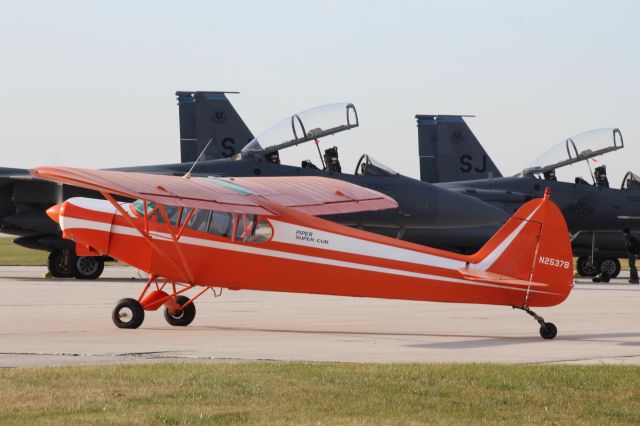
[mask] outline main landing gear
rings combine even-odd
[[[151,275],[142,293],[138,299],[127,298],[119,300],[112,313],[112,319],[116,327],[134,329],[139,327],[143,323],[146,311],[155,311],[164,305],[164,315],[166,322],[173,326],[187,326],[195,319],[196,311],[194,301],[208,290],[212,291],[215,297],[221,296],[221,289],[218,293],[211,287],[205,287],[195,296],[191,299],[181,294],[182,293],[195,287],[194,285],[183,284],[165,280],[159,283],[157,276]],[[153,283],[155,289],[148,291]]]
[[[538,315],[534,312],[527,306],[513,306],[514,309],[519,309],[524,311],[535,319],[540,325],[540,334],[543,339],[554,339],[557,334],[557,328],[553,323],[544,321],[544,318]]]
[[[66,249],[54,249],[48,256],[47,266],[49,271],[53,277],[62,278],[73,278],[91,280],[97,279],[102,273],[104,269],[104,258],[99,256],[77,256],[72,250]]]

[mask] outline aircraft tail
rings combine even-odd
[[[464,120],[462,115],[416,115],[418,131],[421,181],[432,183],[482,179],[502,176],[500,172]]]
[[[178,91],[176,94],[179,108],[180,136],[181,162],[194,162],[211,138],[213,141],[204,154],[203,158],[208,160],[231,157],[240,151],[253,137],[251,132],[228,99],[225,93],[238,93],[234,92]]]
[[[476,254],[469,256],[469,264],[462,272],[470,278],[480,281],[502,282],[527,290],[511,294],[512,299],[509,303],[515,306],[551,306],[562,302],[567,297],[573,286],[573,260],[568,228],[560,209],[546,197],[529,201],[520,208]]]

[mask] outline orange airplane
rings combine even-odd
[[[149,273],[149,279],[139,297],[120,300],[113,311],[112,319],[118,328],[139,328],[146,312],[164,307],[166,321],[173,326],[186,326],[193,321],[196,311],[194,301],[210,289],[217,297],[223,288],[462,303],[504,305],[523,310],[538,321],[542,338],[554,339],[557,328],[532,311],[530,307],[558,305],[567,298],[573,286],[573,262],[568,230],[561,212],[549,198],[548,189],[544,198],[528,201],[476,254],[464,255],[422,246],[344,226],[316,217],[322,215],[395,208],[396,202],[383,194],[342,181],[319,177],[188,178],[137,173],[69,168],[40,167],[30,171],[36,177],[99,191],[107,200],[73,198],[52,207],[47,212],[61,227],[64,237],[76,241],[80,255],[108,255]],[[182,293],[199,286],[199,290],[190,300]],[[133,202],[116,201],[115,196],[138,200]]]

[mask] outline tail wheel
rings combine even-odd
[[[621,270],[621,266],[619,260],[615,258],[609,258],[601,261],[600,264],[600,269],[599,269],[601,273],[606,272],[610,278],[614,278],[618,276]]]
[[[102,257],[92,256],[81,256],[77,258],[76,265],[75,278],[80,279],[85,279],[90,280],[97,279],[102,273],[104,269],[104,260]]]
[[[48,270],[54,277],[61,278],[70,278],[75,275],[76,261],[76,255],[68,249],[55,249],[49,254],[47,264]]]
[[[598,274],[599,270],[597,267],[597,265],[592,262],[589,256],[582,256],[577,259],[576,266],[577,271],[580,276],[594,276]]]
[[[112,319],[115,325],[120,328],[136,329],[144,322],[144,310],[140,303],[137,300],[129,298],[125,298],[120,300],[116,305],[112,313]]]
[[[194,303],[191,303],[183,309],[178,312],[172,313],[169,308],[165,308],[164,315],[166,320],[170,325],[175,326],[186,326],[190,324],[194,319],[196,314],[196,308]],[[181,295],[176,298],[177,303],[181,306],[185,306],[184,305],[191,300],[185,296]]]
[[[543,339],[553,339],[555,338],[557,334],[557,329],[556,327],[553,323],[547,322],[540,326],[540,334]]]

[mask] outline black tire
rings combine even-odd
[[[576,269],[579,275],[583,277],[592,277],[597,275],[600,270],[596,267],[599,265],[593,265],[589,260],[589,256],[582,256],[577,259],[576,265]]]
[[[141,305],[136,299],[126,298],[120,300],[116,305],[112,313],[112,319],[114,323],[118,328],[131,329],[136,329],[143,323],[145,314]]]
[[[79,279],[94,280],[98,278],[102,273],[104,269],[104,258],[97,256],[79,256],[76,261],[76,265],[75,278]]]
[[[621,270],[621,266],[620,261],[616,258],[608,258],[602,260],[599,265],[599,269],[600,273],[606,272],[610,278],[614,278],[618,276]]]
[[[48,270],[54,277],[61,278],[71,278],[75,275],[76,261],[76,254],[70,251],[71,250],[56,249],[49,253],[47,264]]]
[[[168,323],[173,326],[186,326],[190,324],[194,319],[196,314],[196,308],[194,303],[191,303],[182,310],[176,314],[171,314],[168,308],[165,308],[164,313],[165,318]],[[181,295],[177,297],[177,302],[181,307],[190,300],[188,297]]]
[[[557,334],[557,330],[556,326],[552,323],[546,321],[545,325],[540,327],[540,334],[543,339],[549,339],[547,340],[553,339],[555,338]]]

